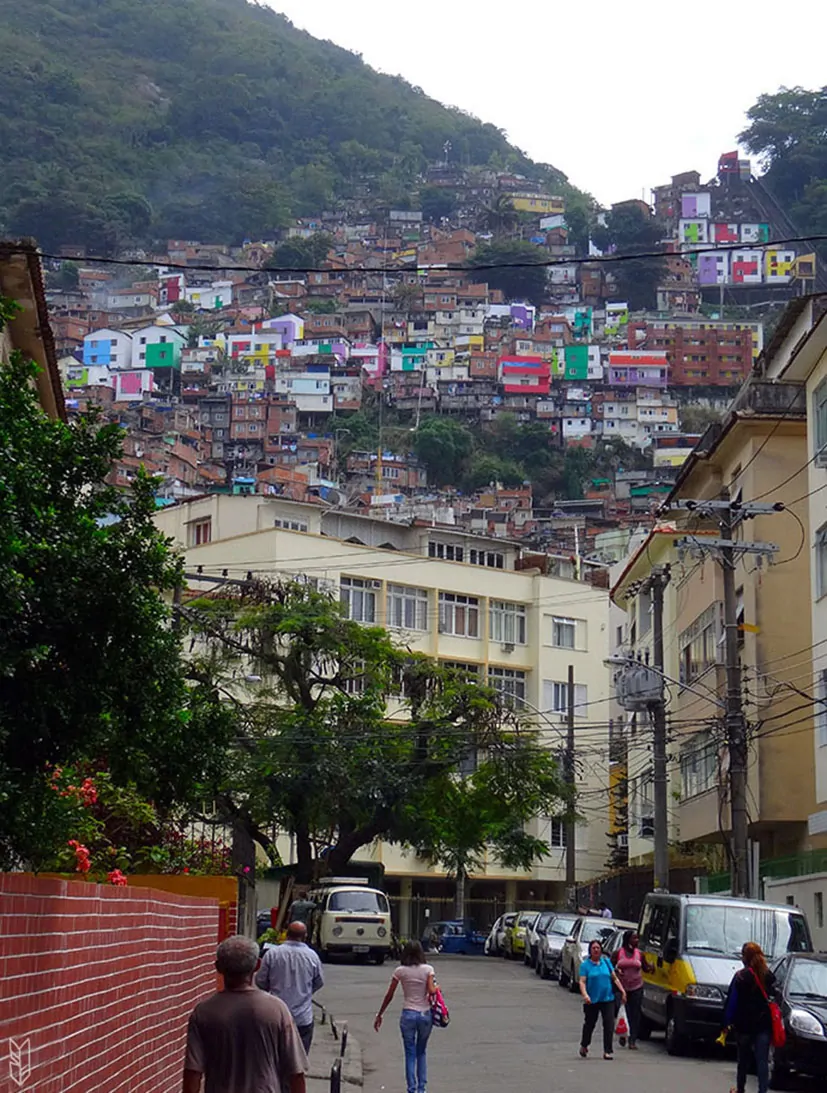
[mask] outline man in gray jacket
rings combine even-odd
[[[287,939],[283,944],[272,946],[265,951],[256,980],[258,987],[281,999],[289,1008],[305,1051],[309,1052],[312,1041],[314,1024],[313,1020],[312,997],[324,984],[321,961],[315,951],[306,944],[307,929],[304,923],[295,921],[288,926]]]

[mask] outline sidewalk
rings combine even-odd
[[[313,1041],[309,1057],[309,1068],[307,1084],[307,1093],[329,1093],[331,1068],[341,1054],[341,1038],[347,1022],[328,1013],[325,1024],[320,1024],[317,1015]],[[348,1033],[345,1052],[342,1062],[342,1089],[349,1093],[358,1093],[363,1084],[363,1070],[361,1045]],[[334,1026],[338,1030],[339,1038],[334,1037]]]

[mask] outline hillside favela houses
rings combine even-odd
[[[574,663],[581,819],[575,836],[578,886],[621,866],[651,863],[651,759],[645,740],[614,703],[607,656],[646,653],[648,606],[633,591],[655,558],[672,565],[667,674],[678,682],[703,674],[704,694],[724,685],[709,644],[720,634],[720,591],[715,559],[677,561],[669,512],[693,492],[713,490],[742,466],[744,491],[772,488],[771,471],[807,458],[807,400],[781,411],[776,391],[794,381],[773,374],[783,322],[767,347],[757,301],[800,309],[821,276],[812,253],[770,245],[786,231],[782,217],[744,163],[724,155],[710,183],[691,171],[654,190],[653,205],[625,202],[660,231],[663,257],[648,303],[631,307],[609,258],[592,243],[585,255],[566,225],[566,201],[528,179],[489,169],[472,185],[460,169],[429,168],[424,181],[463,194],[456,215],[431,221],[417,211],[373,208],[360,217],[338,211],[296,221],[277,238],[237,247],[171,239],[163,253],[143,256],[138,274],[77,259],[77,287],[47,290],[68,414],[93,406],[124,429],[124,449],[110,480],[126,491],[142,469],[158,477],[158,524],[185,552],[188,573],[297,575],[320,582],[356,619],[379,622],[438,659],[466,665],[531,711],[551,747],[563,730],[568,664]],[[699,875],[717,869],[721,839],[715,795],[723,784],[718,709],[695,692],[673,694],[679,748],[669,777],[680,803],[670,814],[675,845],[714,848],[691,859]],[[760,770],[787,764],[789,741],[756,738],[754,853],[771,861],[807,852],[818,834],[821,780],[797,795],[763,785]],[[535,829],[552,851],[529,875],[507,874],[491,860],[473,881],[478,898],[551,904],[574,897],[565,887],[563,826],[556,817],[538,817]],[[791,515],[765,533],[791,557],[770,575],[746,574],[738,592],[744,619],[795,600],[803,617],[808,552],[790,550]],[[547,266],[529,299],[473,265],[473,254],[493,236],[531,242]],[[743,652],[756,672],[749,717],[786,717],[795,700],[762,675],[761,664],[792,653],[793,634],[778,626],[770,637],[745,632]],[[449,898],[450,880],[394,846],[373,848],[409,917],[425,897]],[[324,237],[327,256],[308,272],[278,270],[279,246]],[[424,440],[436,430],[470,445],[449,467]],[[777,494],[807,526],[795,479]],[[515,214],[509,225],[479,227],[492,203]],[[807,754],[806,727],[798,727],[796,764]]]

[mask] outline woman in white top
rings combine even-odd
[[[384,1013],[393,998],[398,985],[402,985],[403,1007],[400,1019],[400,1027],[404,1048],[406,1081],[408,1093],[426,1093],[427,1077],[426,1048],[433,1025],[430,1006],[436,987],[433,967],[425,961],[424,951],[419,941],[410,941],[404,947],[400,965],[394,971],[387,991],[375,1019],[374,1028],[378,1032],[381,1027]]]

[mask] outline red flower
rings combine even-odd
[[[182,871],[183,871],[184,874],[188,874],[190,871],[189,867],[185,866]]]
[[[126,886],[128,883],[126,876],[117,868],[106,874],[110,883],[115,886]]]

